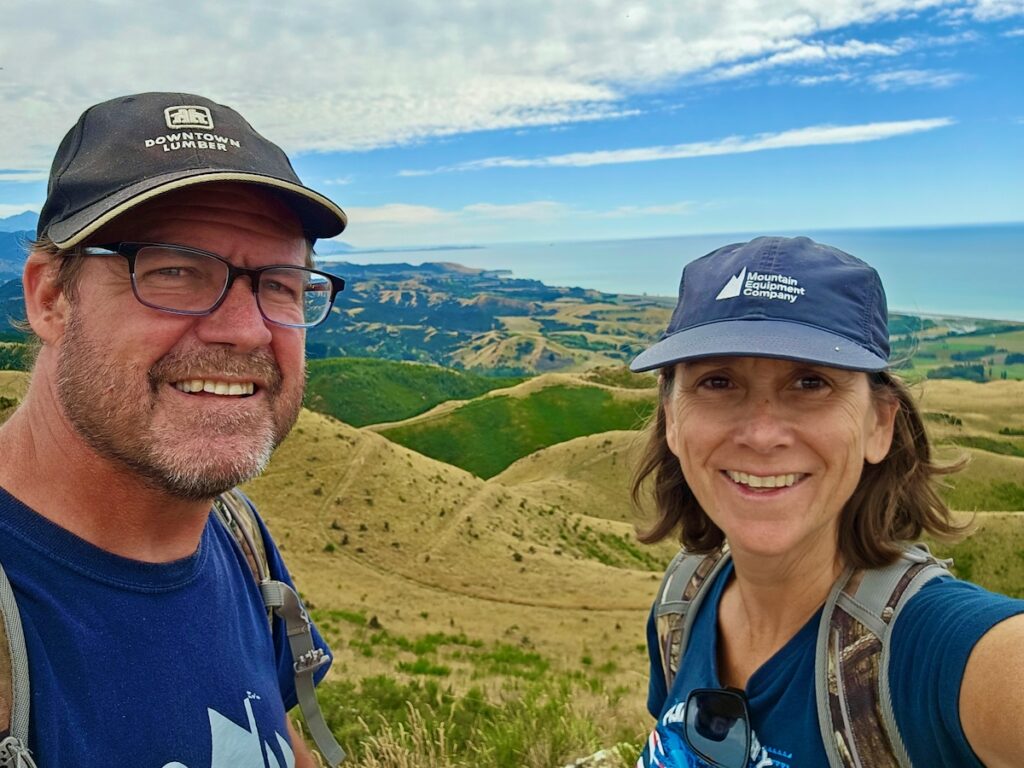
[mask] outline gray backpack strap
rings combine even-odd
[[[706,589],[729,560],[728,547],[724,545],[708,554],[697,554],[681,550],[672,560],[666,571],[654,605],[654,612],[663,672],[666,684],[666,690],[670,690],[687,646],[691,629],[699,607],[705,596]]]
[[[284,620],[290,649],[294,660],[295,684],[299,706],[318,750],[331,768],[335,768],[347,757],[327,725],[317,699],[313,676],[316,670],[330,661],[323,650],[314,646],[309,618],[297,593],[287,584],[270,578],[269,565],[264,542],[252,507],[241,491],[236,488],[221,495],[215,500],[214,509],[216,516],[237,541],[247,560],[260,589],[261,596],[270,616],[275,613]]]
[[[3,641],[0,645],[0,768],[36,768],[28,748],[28,739],[30,712],[30,691],[28,659],[20,615],[10,583],[2,567],[0,567],[0,611],[3,618],[1,632]]]
[[[323,650],[314,646],[308,617],[299,597],[291,587],[281,581],[267,580],[259,585],[266,605],[285,621],[288,640],[294,661],[296,691],[299,705],[317,748],[331,768],[335,768],[345,759],[346,754],[334,737],[325,721],[317,699],[313,677],[316,670],[330,661]]]
[[[854,590],[851,570],[847,570],[835,583],[825,604],[819,626],[815,663],[815,683],[819,725],[831,768],[911,768],[911,762],[896,725],[889,687],[888,671],[891,633],[898,615],[909,600],[928,581],[947,572],[949,563],[936,560],[922,544],[905,549],[901,557],[892,565],[866,571]]]

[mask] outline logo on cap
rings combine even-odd
[[[738,297],[742,289],[747,270],[745,266],[739,274],[732,277],[729,280],[716,297],[716,300],[720,300]]]
[[[716,301],[735,298],[741,296],[771,300],[779,300],[794,303],[807,292],[798,279],[788,275],[750,271],[745,267],[739,273],[729,278],[726,284],[720,291],[716,297]]]
[[[171,129],[213,129],[214,125],[211,113],[207,107],[192,105],[182,105],[169,107],[164,110],[166,126]]]

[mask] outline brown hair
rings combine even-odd
[[[58,247],[48,236],[44,235],[26,244],[30,255],[37,253],[45,255],[50,262],[57,264],[57,282],[62,292],[73,301],[77,295],[78,278],[83,260],[77,247],[65,250]],[[41,346],[41,342],[32,329],[27,319],[17,319],[12,318],[9,323],[17,330],[27,335],[26,342],[30,349],[30,363],[33,362]]]
[[[859,484],[841,512],[838,530],[838,548],[846,563],[855,568],[872,568],[891,563],[901,551],[901,542],[914,541],[926,532],[944,540],[957,537],[971,526],[956,524],[949,509],[936,491],[936,479],[959,470],[966,464],[966,457],[945,466],[934,461],[921,415],[906,384],[890,371],[868,374],[873,398],[896,401],[897,407],[892,445],[886,457],[878,464],[865,463]],[[678,459],[667,444],[665,409],[673,394],[675,367],[661,368],[658,408],[647,425],[647,442],[633,476],[632,499],[638,505],[645,494],[647,476],[652,476],[653,486],[651,490],[658,516],[652,527],[637,536],[644,543],[660,542],[678,529],[681,543],[692,552],[708,552],[724,543],[724,533],[705,513],[684,478]]]

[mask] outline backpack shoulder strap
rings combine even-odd
[[[0,566],[0,612],[2,616],[0,623],[0,765],[4,768],[36,768],[28,749],[28,740],[30,709],[30,689],[28,659],[19,611],[9,580]]]
[[[253,508],[248,499],[237,487],[218,495],[214,502],[214,512],[219,520],[235,539],[246,558],[250,568],[257,583],[261,583],[269,577],[269,563],[265,546]]]
[[[673,558],[664,575],[654,606],[654,613],[659,643],[659,649],[666,686],[666,690],[670,690],[687,646],[691,629],[699,607],[716,576],[729,560],[728,546],[724,545],[706,554],[691,553],[683,549]]]
[[[891,633],[896,620],[906,603],[928,581],[948,572],[949,561],[938,561],[923,544],[908,547],[894,564],[864,572],[856,586],[849,570],[838,579],[826,601],[819,626],[815,662],[815,683],[819,725],[831,768],[851,768],[870,765],[874,768],[910,768],[911,763],[896,724],[890,695],[888,670]]]
[[[237,487],[217,496],[214,505],[215,515],[236,540],[244,553],[258,586],[272,626],[272,618],[275,613],[284,621],[289,645],[294,663],[296,693],[300,709],[318,750],[331,768],[336,768],[347,756],[327,726],[317,698],[313,679],[315,671],[330,661],[324,651],[313,644],[310,619],[298,595],[287,583],[270,578],[269,562],[265,545],[253,505]]]

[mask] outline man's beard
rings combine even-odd
[[[60,403],[77,432],[97,454],[128,469],[149,486],[178,498],[197,501],[209,499],[263,472],[274,449],[293,427],[301,407],[303,376],[296,392],[284,392],[282,375],[272,356],[266,352],[240,356],[220,346],[168,353],[145,371],[139,364],[119,362],[103,352],[102,344],[89,336],[79,310],[73,307],[60,349],[57,387]],[[166,403],[170,382],[199,378],[215,378],[219,375],[259,381],[265,386],[261,408],[212,412],[201,407],[191,409]]]

